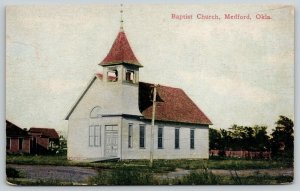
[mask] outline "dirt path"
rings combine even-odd
[[[65,166],[35,165],[25,165],[9,164],[8,167],[12,167],[20,171],[24,174],[26,178],[31,179],[40,179],[44,180],[51,179],[56,179],[61,181],[70,182],[82,182],[86,181],[90,177],[98,175],[97,170],[91,168],[85,167]],[[293,168],[287,168],[285,169],[262,169],[236,170],[238,171],[230,170],[223,170],[219,169],[207,170],[211,172],[216,175],[231,176],[236,176],[236,174],[239,176],[266,175],[275,176],[293,176]],[[181,177],[190,174],[191,170],[180,169],[176,169],[174,172],[170,172],[162,175],[162,174],[157,175],[157,177],[164,178],[169,178],[171,179]],[[197,170],[198,173],[204,170],[202,169]]]
[[[96,176],[98,174],[97,171],[91,168],[83,167],[65,166],[61,166],[39,165],[23,165],[9,164],[8,167],[12,167],[20,171],[24,174],[26,178],[31,179],[39,179],[43,180],[52,179],[56,179],[61,181],[72,182],[81,182],[85,181],[90,177]]]

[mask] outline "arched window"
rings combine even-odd
[[[91,110],[90,114],[90,118],[100,118],[101,116],[101,107],[100,106],[96,106]]]

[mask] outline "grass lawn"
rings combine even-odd
[[[288,184],[293,181],[293,176],[279,176],[259,175],[243,177],[233,176],[225,176],[215,175],[210,172],[206,171],[200,172],[193,172],[185,176],[179,178],[171,179],[173,178],[162,179],[155,176],[155,174],[149,171],[137,170],[115,169],[111,171],[99,171],[98,176],[93,177],[89,178],[86,182],[79,183],[75,182],[63,182],[59,180],[40,180],[42,179],[35,180],[23,178],[8,178],[7,181],[13,184],[18,185],[40,185],[54,186],[87,185],[257,185]]]
[[[232,170],[255,169],[261,169],[284,168],[293,168],[293,160],[259,160],[237,159],[211,159],[207,160],[203,159],[199,159],[197,160],[154,160],[154,164],[152,170],[165,171],[172,171],[177,168],[188,169],[228,169]],[[145,160],[127,160],[116,162],[108,162],[110,161],[102,162],[93,162],[95,163],[79,162],[69,161],[66,156],[46,156],[38,155],[40,156],[24,155],[7,155],[6,160],[7,164],[17,164],[40,165],[73,166],[89,167],[104,168],[112,169],[117,168],[129,168],[148,169],[149,161]]]
[[[229,176],[212,174],[210,169],[239,170],[254,169],[270,169],[293,168],[293,160],[257,160],[235,159],[224,159],[220,160],[216,159],[203,160],[205,159],[191,160],[154,160],[153,168],[148,167],[149,161],[145,160],[132,160],[88,163],[86,162],[76,162],[67,160],[66,156],[55,156],[7,155],[6,160],[8,164],[46,165],[65,166],[70,166],[91,167],[98,170],[98,175],[89,179],[86,183],[88,185],[201,185],[205,184],[209,185],[222,184],[274,184],[289,183],[293,181],[293,176],[272,176],[265,174],[258,174],[245,177],[246,176],[240,177],[236,174],[232,174]],[[23,177],[18,177],[14,178],[7,178],[11,182],[20,185],[72,185],[77,183],[63,183],[57,180],[37,180],[35,181],[29,180]],[[177,178],[159,178],[159,175],[173,171],[178,168],[188,170],[192,170],[190,174]],[[197,169],[202,169],[201,172],[195,170]],[[15,173],[13,170],[11,174]]]

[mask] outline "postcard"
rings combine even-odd
[[[292,184],[294,176],[294,5],[285,4],[173,4],[83,4],[79,5],[11,5],[6,7],[6,180],[10,185],[218,185],[259,185]]]

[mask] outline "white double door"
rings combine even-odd
[[[119,140],[118,133],[118,126],[116,125],[106,125],[105,128],[105,144],[104,153],[105,157],[117,157],[118,155],[118,138]]]

